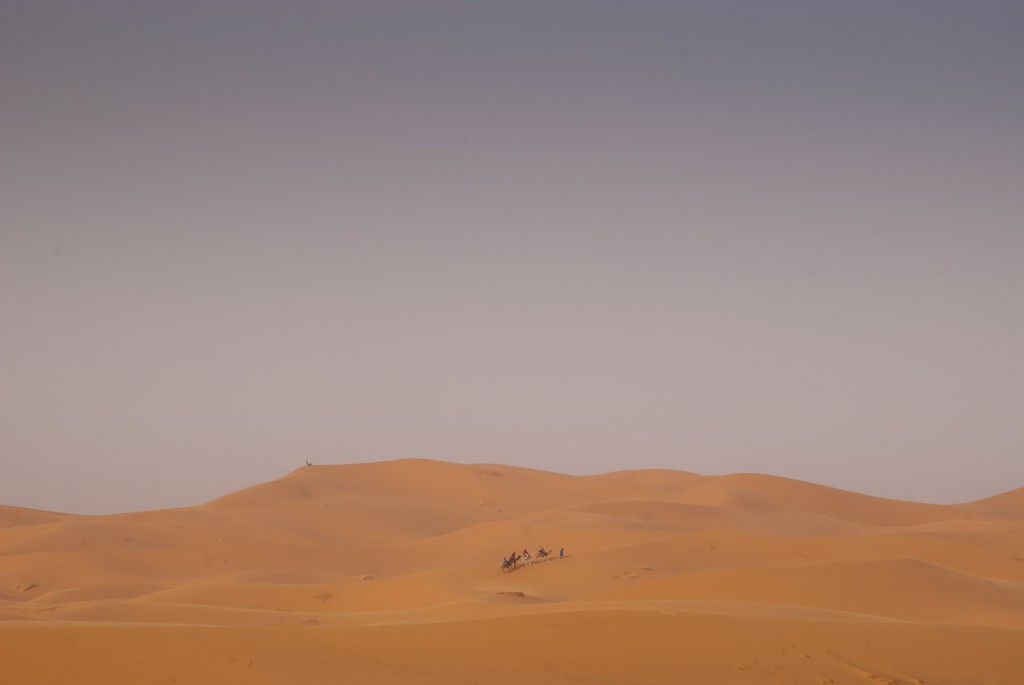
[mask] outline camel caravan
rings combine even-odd
[[[528,566],[536,562],[545,562],[554,559],[560,559],[565,557],[564,548],[559,549],[557,557],[552,556],[553,552],[540,546],[532,556],[528,549],[524,548],[521,555],[514,550],[509,556],[504,558],[500,567],[502,572],[509,572],[514,570],[523,566]]]

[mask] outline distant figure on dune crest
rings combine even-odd
[[[305,461],[306,466],[312,466],[312,463],[308,460]]]
[[[559,549],[559,558],[564,558],[564,547]]]

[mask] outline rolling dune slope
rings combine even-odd
[[[0,506],[0,683],[336,683],[355,677],[383,683],[562,682],[613,683],[1018,683],[1024,668],[1024,511],[1019,490],[965,505],[947,506],[888,500],[755,473],[715,477],[666,470],[634,471],[579,477],[508,466],[402,460],[342,466],[313,466],[195,507],[105,516],[77,516]],[[554,554],[503,573],[503,557],[544,546]]]

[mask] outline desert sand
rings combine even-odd
[[[613,683],[1016,684],[1024,682],[1024,488],[962,505],[935,505],[882,499],[798,481],[753,474],[707,477],[679,471],[649,470],[580,477],[506,466],[405,460],[369,464],[303,467],[282,478],[190,508],[87,517],[0,506],[0,682],[6,685],[196,683]],[[502,557],[542,546],[555,552],[549,560],[502,572]]]

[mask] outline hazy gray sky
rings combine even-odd
[[[937,501],[971,500],[1024,484],[1024,2],[828,2],[374,1],[357,2],[4,0],[0,19],[0,503],[88,513],[191,504],[280,475],[302,464],[412,457],[511,463],[580,474],[635,467],[667,467],[710,473],[758,470],[886,496]]]

